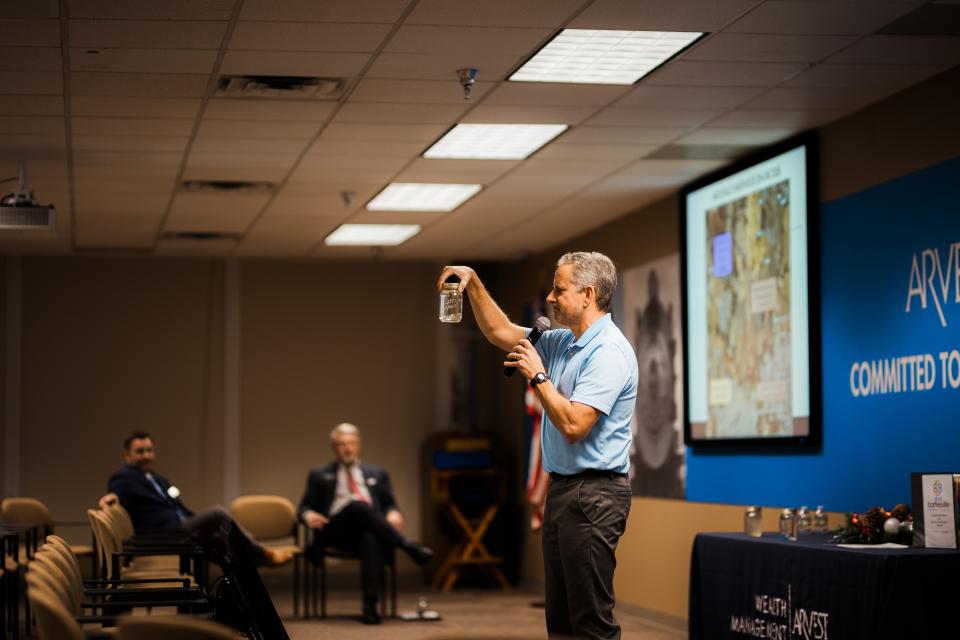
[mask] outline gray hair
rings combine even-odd
[[[344,422],[339,424],[332,429],[330,433],[330,437],[331,443],[335,443],[338,437],[345,434],[354,435],[359,438],[360,436],[359,430],[354,424]]]
[[[556,264],[557,267],[573,264],[572,280],[579,290],[591,285],[596,293],[596,302],[599,309],[605,312],[611,311],[613,293],[617,285],[617,273],[615,265],[606,255],[598,252],[569,252],[560,257]]]

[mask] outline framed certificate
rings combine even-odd
[[[912,508],[914,520],[913,547],[960,549],[960,510],[957,505],[960,500],[960,473],[911,473],[911,486]]]

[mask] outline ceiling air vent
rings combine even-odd
[[[163,234],[163,239],[174,240],[180,240],[198,242],[227,241],[236,242],[243,236],[239,233],[227,232],[205,231],[170,231]]]
[[[239,194],[243,195],[266,194],[272,193],[275,187],[274,183],[253,181],[218,181],[188,180],[183,182],[181,190],[188,193],[205,194]]]
[[[338,100],[342,95],[347,81],[342,78],[299,76],[228,75],[222,75],[219,80],[217,93],[224,96],[235,97],[328,100]]]

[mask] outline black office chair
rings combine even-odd
[[[315,618],[318,609],[317,602],[319,597],[319,618],[327,618],[326,598],[327,574],[326,560],[330,558],[341,560],[360,560],[356,552],[320,544],[308,544],[308,551],[305,556],[310,565],[310,569],[304,571],[304,587],[301,591],[304,596],[303,610],[307,618],[311,617],[311,610]],[[391,550],[384,559],[384,574],[381,578],[381,591],[379,599],[381,617],[388,617],[387,601],[389,596],[389,617],[397,619],[397,580],[395,551]]]

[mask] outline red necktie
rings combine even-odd
[[[350,491],[357,499],[369,505],[370,501],[360,490],[353,477],[351,468],[347,468],[345,471],[347,478]]]

